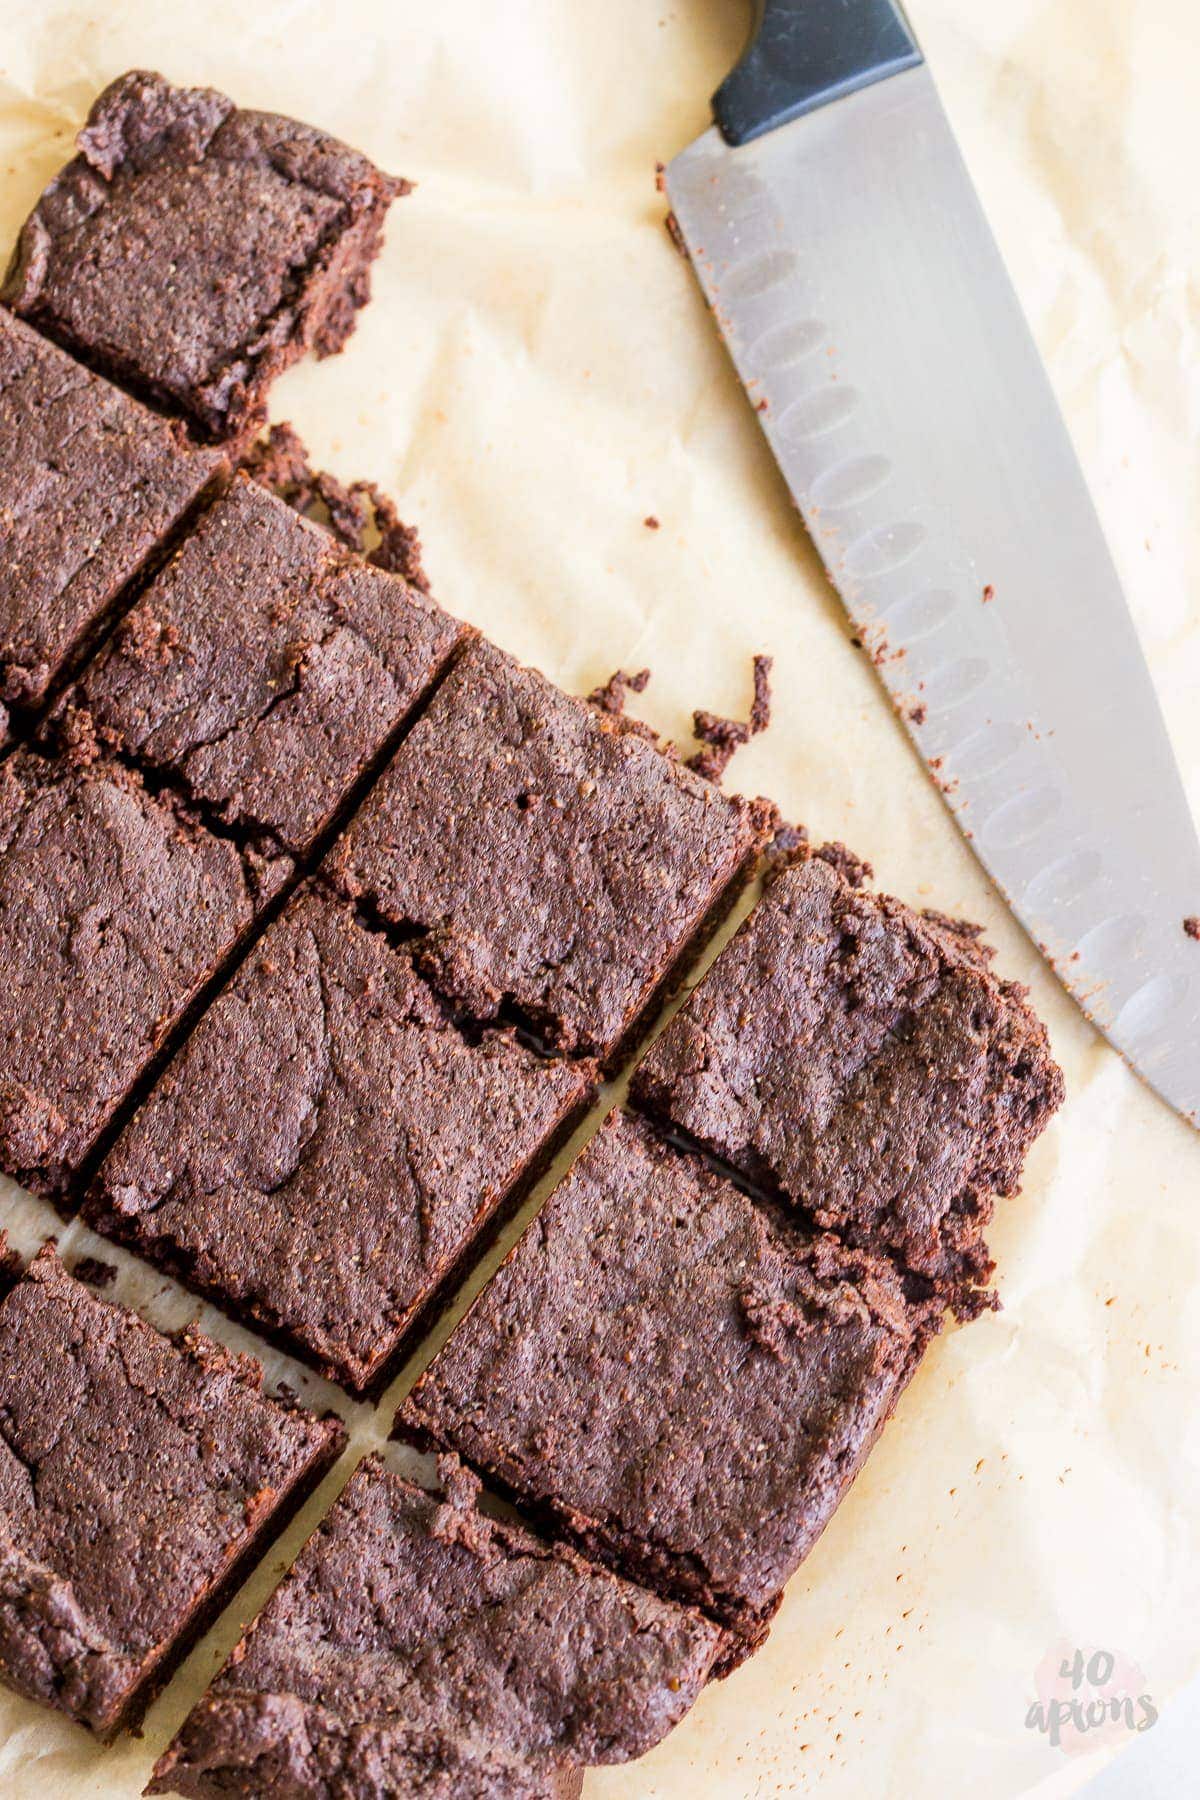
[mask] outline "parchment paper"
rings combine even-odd
[[[590,1796],[914,1795],[995,1797],[1072,1791],[1128,1733],[1052,1746],[1025,1718],[1065,1655],[1106,1649],[1160,1708],[1200,1661],[1200,1424],[1200,1141],[1148,1094],[1083,1022],[990,890],[904,738],[825,584],[684,264],[666,237],[652,171],[707,125],[706,96],[737,55],[745,20],[741,0],[396,0],[45,4],[0,5],[0,232],[6,245],[102,84],[137,64],[321,123],[421,185],[394,213],[370,308],[342,358],[294,371],[277,388],[273,416],[292,418],[328,467],[380,480],[422,526],[436,590],[446,603],[577,691],[620,666],[655,670],[638,711],[685,738],[692,706],[745,714],[752,651],[775,654],[775,722],[736,762],[730,778],[869,857],[887,889],[987,923],[1004,973],[1030,982],[1068,1079],[1069,1104],[1031,1157],[1023,1196],[1003,1206],[993,1234],[1006,1309],[935,1346],[859,1483],[791,1587],[770,1642],[645,1762],[588,1777]],[[1200,609],[1187,576],[1200,563],[1200,258],[1195,234],[1200,32],[1193,0],[913,0],[912,12],[1060,394],[1115,549],[1190,788],[1200,811]],[[8,1696],[0,1698],[0,1790],[18,1800],[134,1795],[170,1731],[346,1471],[342,1468],[152,1711],[144,1741],[101,1753],[75,1728]],[[194,1316],[196,1304],[123,1259],[122,1293],[167,1322]],[[55,1225],[50,1213],[7,1189],[0,1210],[26,1249]],[[335,1397],[366,1446],[380,1421],[289,1369],[309,1397]],[[251,1343],[205,1308],[203,1322],[231,1342]]]

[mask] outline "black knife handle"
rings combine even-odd
[[[728,144],[740,145],[806,112],[924,60],[898,0],[755,0],[755,22],[747,51],[713,97],[714,118]]]

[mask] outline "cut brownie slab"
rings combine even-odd
[[[329,535],[245,476],[239,476],[152,584],[59,708],[59,729],[81,728],[86,717],[101,742],[144,766],[166,771],[195,799],[214,807],[231,827],[267,831],[294,853],[304,854],[469,631],[398,578],[338,549]]]
[[[209,1011],[105,1160],[86,1208],[88,1220],[296,1351],[357,1393],[377,1387],[401,1359],[415,1326],[497,1214],[541,1166],[592,1094],[594,1072],[586,1065],[545,1061],[499,1030],[464,1036],[401,949],[361,925],[345,902],[311,889],[295,897]]]
[[[851,885],[840,869],[817,856],[773,875],[763,901],[653,1048],[634,1078],[636,1101],[755,1180],[782,1192],[853,1244],[890,1252],[965,1315],[977,1309],[993,1265],[982,1237],[995,1194],[1015,1191],[1027,1149],[1062,1099],[1062,1079],[1022,987],[995,979],[974,929],[913,911],[898,900]]]
[[[10,305],[112,378],[187,415],[212,439],[239,434],[262,416],[264,395],[277,374],[311,347],[322,356],[340,350],[369,294],[369,267],[379,249],[385,213],[405,184],[382,174],[361,154],[313,127],[267,113],[243,111],[213,89],[175,88],[154,72],[130,71],[99,95],[77,140],[78,154],[47,187],[21,234],[2,294]]]
[[[663,1600],[516,1526],[489,1518],[475,1508],[476,1485],[460,1467],[442,1468],[448,1495],[442,1502],[391,1472],[374,1456],[365,1460],[159,1763],[149,1790],[199,1796],[370,1795],[426,1793],[418,1778],[432,1742],[489,1762],[512,1757],[519,1785],[447,1787],[448,1794],[550,1793],[562,1765],[621,1762],[649,1750],[686,1714],[712,1669],[723,1635],[698,1612]]]
[[[19,714],[37,707],[52,682],[77,658],[109,611],[118,593],[224,464],[218,452],[187,447],[180,431],[78,364],[23,323],[0,309],[0,702]]]
[[[614,1060],[679,962],[731,901],[764,839],[758,807],[726,795],[614,720],[566,694],[482,640],[467,649],[329,857],[329,874],[351,896],[364,896],[387,920],[425,933],[416,955],[442,990],[477,1016],[490,1017],[513,1005],[555,1044]]]
[[[105,762],[81,769],[21,750],[0,763],[0,1169],[36,1190],[61,1200],[103,1129],[201,986],[214,974],[291,869],[290,861],[243,851],[199,828],[165,796],[154,797],[130,772]]]
[[[136,1722],[246,1564],[258,1554],[335,1458],[345,1441],[342,1427],[263,1396],[260,1366],[196,1334],[172,1342],[127,1310],[98,1298],[69,1276],[48,1245],[0,1301],[0,1675],[21,1693],[65,1712],[104,1737]]]
[[[785,1582],[824,1527],[895,1404],[928,1336],[928,1315],[908,1307],[889,1265],[802,1232],[633,1118],[616,1114],[596,1136],[399,1410],[396,1429],[423,1445],[456,1452],[590,1552],[663,1592],[699,1605],[737,1634],[732,1661],[761,1642]]]

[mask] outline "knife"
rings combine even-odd
[[[894,0],[758,0],[756,29],[744,58],[713,96],[714,125],[667,167],[666,192],[695,270],[809,533],[910,734],[984,868],[1084,1012],[1149,1085],[1193,1125],[1200,1125],[1200,946],[1183,924],[1200,913],[1200,842],[1120,583],[1046,374],[908,20]]]

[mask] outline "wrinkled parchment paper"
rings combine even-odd
[[[587,1777],[594,1800],[800,1794],[994,1797],[1072,1792],[1128,1734],[1050,1742],[1025,1719],[1075,1649],[1107,1651],[1160,1708],[1200,1661],[1200,1304],[1200,1140],[1145,1091],[1078,1015],[995,897],[910,750],[820,573],[688,271],[666,236],[652,172],[707,125],[706,96],[737,55],[748,9],[738,0],[285,0],[181,6],[122,0],[99,6],[7,0],[0,7],[0,233],[7,244],[100,86],[129,65],[145,65],[329,127],[421,185],[395,209],[370,308],[342,358],[298,369],[278,385],[272,412],[294,420],[327,467],[380,480],[422,527],[436,591],[447,603],[569,687],[584,691],[619,665],[655,671],[637,711],[682,738],[694,705],[745,715],[752,651],[775,654],[776,719],[735,763],[729,778],[872,858],[881,884],[912,900],[987,921],[1004,973],[1030,982],[1066,1072],[1070,1098],[993,1230],[1006,1309],[935,1346],[856,1487],[790,1589],[770,1642],[643,1763]],[[1200,605],[1187,575],[1200,566],[1200,255],[1195,234],[1200,26],[1191,0],[912,0],[913,15],[1060,394],[1117,556],[1196,807],[1200,810]],[[342,1478],[342,1466],[152,1710],[144,1739],[100,1753],[80,1730],[0,1695],[0,1791],[16,1800],[135,1795],[156,1753]],[[180,1291],[108,1252],[123,1268],[119,1293],[176,1325],[198,1310]],[[358,1451],[378,1438],[382,1420],[268,1354],[269,1369],[351,1417]],[[54,1225],[48,1211],[4,1187],[0,1212],[26,1250]],[[202,1321],[232,1343],[253,1343],[205,1308]]]

